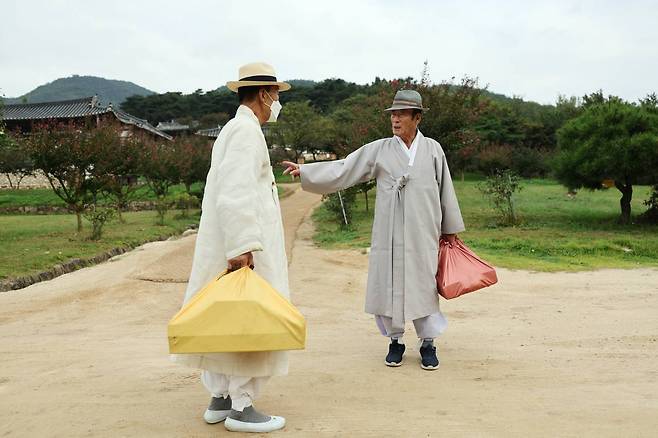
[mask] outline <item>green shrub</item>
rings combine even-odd
[[[91,240],[101,240],[103,226],[114,218],[117,212],[116,209],[109,207],[99,207],[95,204],[90,204],[84,211],[83,215],[92,225],[92,231],[90,237]]]
[[[488,197],[494,208],[499,213],[500,225],[518,225],[520,221],[516,208],[514,194],[522,189],[520,182],[519,176],[510,170],[505,170],[496,172],[482,183],[477,186],[482,194]]]
[[[658,224],[658,185],[653,185],[652,192],[648,200],[644,201],[644,205],[648,207],[647,211],[643,213],[640,217],[640,221],[647,223]]]
[[[323,197],[324,204],[329,211],[331,212],[336,222],[341,224],[341,228],[349,228],[349,226],[352,221],[352,213],[357,193],[359,192],[359,188],[355,186]]]
[[[199,201],[197,197],[186,192],[183,192],[178,194],[173,197],[172,202],[175,207],[176,208],[181,210],[181,217],[189,218],[189,213],[191,208],[197,207],[199,205]]]
[[[159,196],[155,202],[155,208],[157,213],[157,217],[156,224],[164,227],[164,221],[166,214],[173,204],[172,199],[167,196]]]

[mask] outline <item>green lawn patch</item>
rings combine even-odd
[[[0,190],[0,208],[5,207],[26,207],[49,206],[56,206],[63,207],[67,205],[49,188],[39,188],[37,189],[4,189]],[[135,201],[155,201],[156,197],[146,185],[142,185],[137,191]],[[185,186],[182,184],[170,187],[170,196],[174,196],[181,193],[185,192]],[[192,192],[201,190],[201,183],[192,184]],[[110,200],[100,196],[99,203],[101,205],[110,203]]]
[[[467,229],[461,236],[470,247],[484,258],[501,267],[542,271],[573,271],[606,268],[658,267],[658,226],[638,225],[621,226],[616,223],[619,213],[619,192],[615,189],[594,192],[582,190],[574,198],[569,198],[564,187],[554,181],[536,179],[523,181],[523,189],[517,197],[517,204],[523,223],[515,227],[496,227],[496,217],[488,202],[477,189],[478,182],[467,177],[467,181],[454,181]],[[321,206],[312,215],[316,225],[315,242],[325,248],[362,248],[370,246],[370,234],[372,225],[373,207],[366,214],[364,199],[359,195],[352,225],[348,230],[341,229],[332,219],[328,211]],[[633,211],[636,216],[647,208],[641,203],[649,196],[650,188],[645,186],[634,187]],[[375,197],[374,189],[369,196],[372,204]]]
[[[155,225],[156,211],[124,212],[126,223],[122,224],[115,220],[105,225],[102,239],[96,242],[88,239],[91,227],[85,220],[85,228],[82,233],[76,234],[76,216],[67,214],[53,215],[8,215],[0,216],[0,243],[2,247],[0,254],[0,279],[13,278],[36,273],[73,258],[85,258],[92,257],[116,247],[133,246],[161,237],[179,234],[192,224],[198,224],[198,211],[193,211],[188,218],[181,217],[179,211],[171,211],[167,214],[164,227]]]

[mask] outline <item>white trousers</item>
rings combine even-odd
[[[447,327],[447,320],[440,311],[422,318],[413,320],[413,322],[417,336],[421,339],[432,339],[444,332]],[[375,320],[381,334],[388,337],[399,339],[403,337],[404,333],[404,329],[400,330],[393,330],[392,325],[392,319],[393,318],[381,315],[375,315]]]
[[[226,375],[204,370],[201,376],[202,382],[206,389],[211,393],[213,397],[222,398],[231,397],[232,405],[232,409],[239,411],[243,411],[247,406],[252,406],[253,402],[258,396],[263,387],[269,379],[269,377],[253,377],[231,376]]]

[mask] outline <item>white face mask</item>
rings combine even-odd
[[[271,122],[276,122],[282,108],[282,107],[281,103],[277,100],[276,101],[272,99],[270,95],[266,91],[266,93],[272,100],[272,104],[267,106],[271,109],[271,113],[269,119],[266,121]]]

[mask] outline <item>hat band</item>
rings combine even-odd
[[[263,75],[254,75],[256,76],[252,76],[241,78],[240,81],[262,81],[273,82],[277,82],[277,80],[275,76]]]
[[[410,105],[421,108],[423,106],[417,102],[399,99],[398,100],[394,100],[393,105]]]

